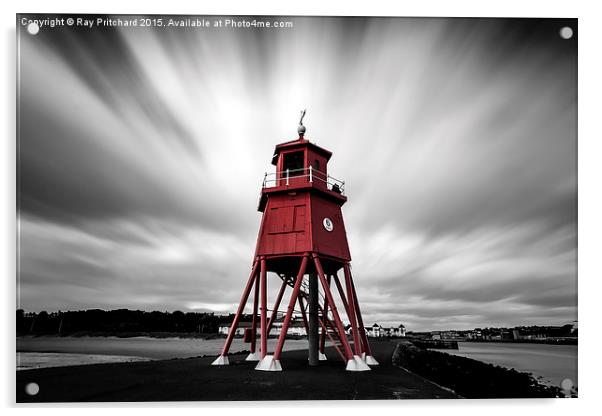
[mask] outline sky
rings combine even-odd
[[[405,325],[408,330],[466,329],[477,327],[567,323],[577,319],[577,130],[577,27],[575,19],[506,19],[255,17],[260,21],[292,21],[293,28],[205,28],[43,27],[33,36],[18,21],[18,263],[17,306],[26,310],[128,309],[234,312],[250,271],[261,215],[256,209],[264,172],[272,172],[271,158],[275,144],[295,139],[300,109],[306,108],[307,139],[334,152],[328,172],[344,181],[348,202],[342,206],[359,300],[366,324]],[[271,296],[279,287],[277,276],[268,280]],[[572,39],[560,37],[561,27],[572,27]],[[211,23],[228,17],[210,16]]]

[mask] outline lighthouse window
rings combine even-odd
[[[289,171],[289,176],[298,176],[303,175],[304,161],[304,152],[294,152],[292,153],[288,153],[284,154],[283,169],[284,172]]]

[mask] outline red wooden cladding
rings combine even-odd
[[[327,178],[327,164],[331,153],[304,140],[299,141],[286,143],[286,150],[277,148],[277,158],[274,162],[280,172],[276,188],[262,190],[262,197],[267,199],[265,205],[259,204],[264,216],[259,234],[256,255],[275,256],[300,255],[306,252],[313,252],[335,258],[344,262],[351,260],[341,209],[341,205],[346,201],[328,189],[326,182]],[[332,227],[327,228],[323,223],[327,220]],[[309,166],[313,167],[311,176],[309,176]],[[285,183],[288,175],[288,187]],[[286,177],[286,169],[290,169]]]
[[[312,247],[315,252],[347,261],[351,260],[343,217],[341,211],[341,207],[334,203],[317,195],[311,198],[311,203],[312,219],[311,223],[312,227]],[[324,219],[329,219],[332,223],[332,230],[328,231],[324,224]]]
[[[257,254],[266,255],[303,253],[309,249],[308,238],[309,226],[306,214],[308,200],[307,195],[297,195],[293,198],[285,194],[274,194],[269,199],[264,213],[264,217],[263,225],[259,232]]]

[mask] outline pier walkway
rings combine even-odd
[[[402,369],[392,366],[391,359],[396,343],[389,341],[372,341],[373,356],[381,363],[368,372],[345,372],[345,367],[333,349],[327,348],[328,361],[323,361],[319,367],[310,368],[307,363],[307,350],[288,351],[283,353],[281,360],[284,372],[269,372],[253,371],[256,363],[243,361],[247,354],[230,354],[230,366],[211,366],[214,357],[194,358],[128,363],[121,363],[49,368],[18,371],[16,375],[17,402],[68,402],[209,401],[292,400],[409,399],[456,398],[455,394]],[[39,393],[33,397],[25,394],[25,386],[31,382],[39,384]]]

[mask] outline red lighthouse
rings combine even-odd
[[[259,360],[255,370],[281,371],[280,357],[290,322],[297,307],[305,325],[309,340],[309,365],[317,365],[319,360],[325,360],[324,350],[326,339],[330,341],[350,372],[370,370],[369,365],[378,365],[372,355],[365,331],[350,266],[351,258],[341,208],[346,201],[345,183],[332,177],[328,172],[328,162],[333,153],[305,139],[304,110],[298,128],[298,139],[276,145],[272,160],[277,172],[265,175],[258,208],[263,214],[252,269],[222,351],[212,365],[227,365],[229,348],[252,290],[254,289],[251,330],[247,333],[251,346],[251,353],[246,360]],[[268,337],[278,316],[278,309],[288,286],[292,289],[273,354],[268,354]],[[268,271],[278,275],[280,288],[268,318],[267,281]],[[341,317],[343,311],[350,324],[351,345]],[[257,328],[260,336],[259,355],[256,350]]]

